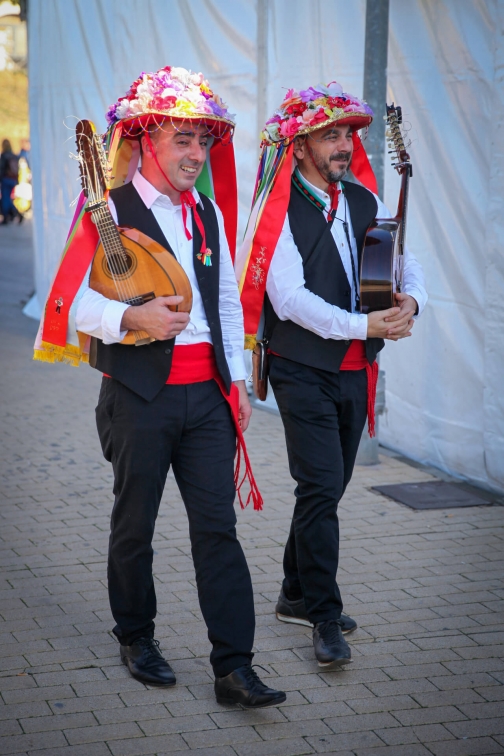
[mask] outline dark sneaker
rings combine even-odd
[[[349,645],[343,637],[341,627],[338,620],[329,620],[328,621],[317,623],[313,630],[313,640],[315,655],[321,668],[329,669],[338,668],[347,664],[351,663],[351,651]]]
[[[274,706],[285,702],[287,696],[284,692],[275,690],[268,687],[262,682],[251,665],[244,665],[226,676],[215,679],[214,687],[217,703],[222,704],[239,704],[245,709],[253,709]]]
[[[282,589],[280,593],[276,607],[276,616],[278,620],[288,623],[302,625],[308,627],[314,627],[308,618],[303,597],[297,600],[291,601],[287,599]],[[341,630],[344,635],[352,632],[357,628],[357,624],[355,620],[348,616],[342,614],[340,620]]]
[[[159,641],[149,638],[140,638],[136,642],[129,646],[120,645],[120,652],[123,663],[127,666],[130,673],[134,678],[146,684],[157,686],[169,687],[176,684],[176,678],[172,669],[168,663],[163,657],[159,649]]]

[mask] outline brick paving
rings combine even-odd
[[[31,348],[37,324],[21,315],[21,301],[27,299],[31,289],[30,227],[0,228],[2,271],[0,324],[2,421],[0,464],[0,754],[17,756],[129,756],[196,753],[200,756],[291,756],[318,753],[346,756],[473,756],[504,754],[503,506],[414,512],[369,490],[372,485],[431,480],[431,474],[384,453],[378,466],[358,468],[341,505],[342,545],[340,577],[347,611],[359,621],[359,630],[350,637],[354,662],[346,671],[319,673],[307,628],[277,623],[273,611],[280,584],[282,552],[291,516],[293,484],[288,474],[281,422],[275,415],[256,411],[246,438],[265,502],[264,513],[239,512],[239,532],[253,576],[257,616],[256,661],[267,669],[261,676],[289,693],[285,705],[254,713],[217,705],[213,696],[209,646],[199,610],[184,510],[173,477],[169,478],[157,525],[155,567],[159,603],[158,638],[179,679],[174,689],[150,689],[131,679],[119,661],[117,645],[112,636],[106,588],[106,560],[112,480],[110,468],[101,456],[93,419],[100,376],[87,367],[77,369],[31,362]]]

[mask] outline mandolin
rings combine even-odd
[[[133,306],[141,305],[159,296],[179,295],[184,297],[182,304],[170,306],[170,310],[190,312],[192,304],[192,292],[189,280],[185,272],[174,256],[151,238],[134,228],[119,227],[115,224],[107,203],[108,189],[108,175],[106,152],[92,122],[82,119],[76,126],[76,138],[83,190],[88,200],[86,207],[96,225],[100,239],[92,264],[89,285],[93,289],[109,299],[123,302]],[[155,340],[144,331],[128,331],[121,344],[142,346]]]
[[[402,122],[401,107],[392,105],[387,107],[387,119],[388,128],[386,132],[388,143],[392,149],[388,152],[395,155],[393,165],[401,177],[401,186],[397,212],[394,218],[375,220],[368,230],[365,240],[361,259],[360,282],[360,294],[361,312],[365,314],[375,311],[385,310],[395,306],[395,294],[401,292],[403,283],[404,253],[409,180],[412,175],[412,167],[409,156],[406,151],[400,127]]]

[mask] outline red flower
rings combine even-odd
[[[328,116],[322,108],[317,111],[315,115],[310,121],[310,125],[312,126],[324,121],[327,120]]]
[[[294,103],[287,107],[286,112],[290,115],[296,116],[296,117],[303,114],[304,110],[306,109],[306,105],[303,103]]]
[[[172,96],[163,97],[159,96],[152,97],[151,107],[156,110],[162,110],[164,111],[169,110],[176,105],[176,97]]]
[[[345,106],[347,102],[346,98],[336,97],[328,97],[328,106],[332,109],[336,108],[335,107],[343,109]]]

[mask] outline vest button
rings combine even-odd
[[[172,351],[171,348],[167,348],[166,350],[165,348],[165,354],[169,355],[169,353],[170,355]]]

